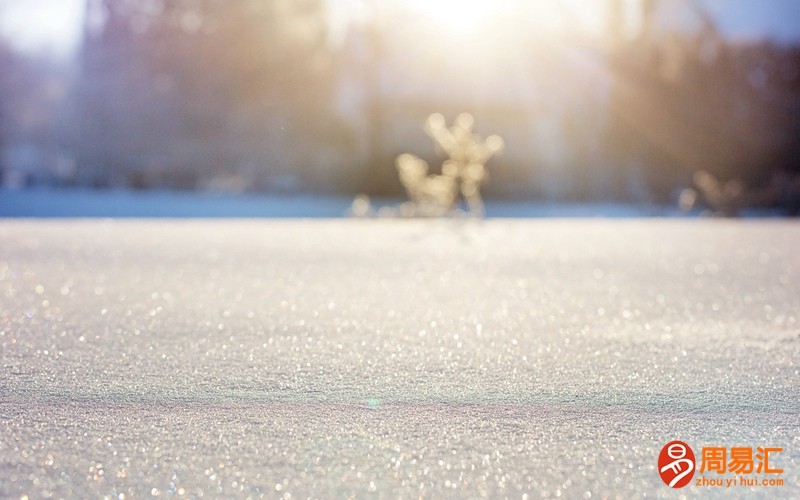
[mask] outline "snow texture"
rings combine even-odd
[[[553,497],[572,498],[722,495],[800,497],[800,325],[800,224],[788,221],[672,220],[360,220],[54,221],[0,220],[0,498],[177,496],[298,498],[391,497]],[[660,449],[673,438],[687,441],[698,453],[701,446],[783,446],[773,460],[783,470],[784,487],[668,489],[659,478],[655,465]]]

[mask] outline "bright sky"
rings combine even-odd
[[[61,54],[67,53],[72,50],[79,39],[84,8],[84,0],[0,0],[0,31],[10,39],[15,46],[22,50],[29,51],[48,51]]]
[[[768,35],[781,42],[800,41],[800,1],[796,0],[704,0],[704,4],[713,15],[723,33],[735,38],[754,39]]]
[[[28,51],[48,51],[61,54],[68,53],[79,40],[85,0],[0,0],[0,29],[18,48]],[[729,36],[753,38],[770,34],[780,40],[800,40],[800,0],[702,0],[715,16],[723,31]],[[513,2],[506,0],[403,0],[421,14],[436,18],[454,30],[467,30],[492,10],[508,8]],[[605,0],[560,0],[561,12],[565,12],[574,21],[596,21],[602,17],[600,6],[605,5]],[[364,15],[362,0],[330,0],[334,18]],[[553,15],[551,0],[533,0],[521,4],[541,11],[542,16],[537,16],[543,26],[547,25],[546,15]],[[586,25],[592,30],[599,27]]]

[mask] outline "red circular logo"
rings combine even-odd
[[[687,485],[691,480],[695,472],[695,456],[692,449],[685,443],[677,440],[667,443],[662,449],[658,458],[658,471],[660,476],[664,483],[673,488],[681,488]]]

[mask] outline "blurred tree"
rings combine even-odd
[[[42,182],[57,174],[57,158],[53,158],[59,147],[56,126],[61,114],[65,92],[67,75],[63,67],[44,57],[28,55],[15,51],[4,39],[0,38],[0,185],[23,185],[33,182]]]
[[[7,167],[5,159],[5,151],[8,141],[7,137],[9,129],[7,108],[9,99],[8,82],[8,76],[12,64],[12,60],[10,52],[4,40],[0,38],[0,186],[5,185],[7,174]]]
[[[630,39],[617,32],[611,58],[616,78],[612,99],[612,113],[607,142],[617,165],[616,174],[623,180],[638,171],[645,172],[647,186],[658,201],[667,201],[676,185],[691,183],[693,172],[705,170],[724,181],[739,178],[749,185],[764,183],[779,170],[792,170],[798,167],[797,154],[798,114],[800,95],[797,90],[797,49],[781,47],[767,42],[729,43],[717,29],[713,19],[698,1],[643,0],[639,3],[641,22],[640,32]],[[683,14],[694,17],[696,30],[666,29],[662,18],[681,5],[685,10]],[[622,16],[621,0],[612,0],[616,16]],[[620,30],[623,22],[618,19],[612,21],[612,29]]]
[[[79,143],[81,164],[89,183],[111,182],[147,186],[155,184],[186,188],[207,185],[217,178],[236,178],[238,188],[275,188],[295,182],[298,175],[313,183],[318,175],[316,159],[308,156],[309,145],[327,140],[332,125],[328,111],[332,81],[323,0],[184,0],[176,1],[90,0],[87,7],[87,25],[83,49],[80,93],[82,134]]]

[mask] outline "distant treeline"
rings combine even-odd
[[[349,60],[361,49],[366,61],[391,66],[391,61],[381,61],[380,33],[361,26],[361,46],[333,43],[327,2],[323,0],[146,0],[89,0],[83,42],[71,65],[25,57],[0,44],[0,180],[7,185],[49,184],[58,186],[196,189],[235,191],[305,191],[402,193],[391,158],[406,145],[396,145],[412,126],[422,138],[421,123],[394,118],[444,110],[413,110],[389,94],[360,96],[361,107],[342,110],[343,92],[386,92],[373,82],[350,88],[353,79],[382,77]],[[547,128],[522,109],[494,109],[491,102],[446,104],[455,111],[474,111],[480,128],[482,116],[495,117],[486,130],[506,136],[506,153],[489,165],[490,196],[544,196],[551,191],[564,200],[628,200],[673,202],[680,188],[691,186],[694,172],[704,170],[723,180],[738,178],[753,188],[800,174],[800,48],[768,43],[731,44],[718,35],[710,19],[700,32],[653,34],[645,23],[639,35],[597,47],[589,41],[574,40],[572,50],[591,52],[603,61],[612,82],[607,95],[579,113],[564,111],[555,124],[568,154],[551,156],[550,173],[528,175],[545,161],[526,130]],[[504,115],[520,122],[519,131],[501,130]],[[556,178],[567,187],[553,191],[546,184]],[[588,125],[581,115],[603,115]],[[559,74],[551,78],[563,87],[588,82],[557,82]],[[420,145],[410,142],[406,149],[411,152]]]

